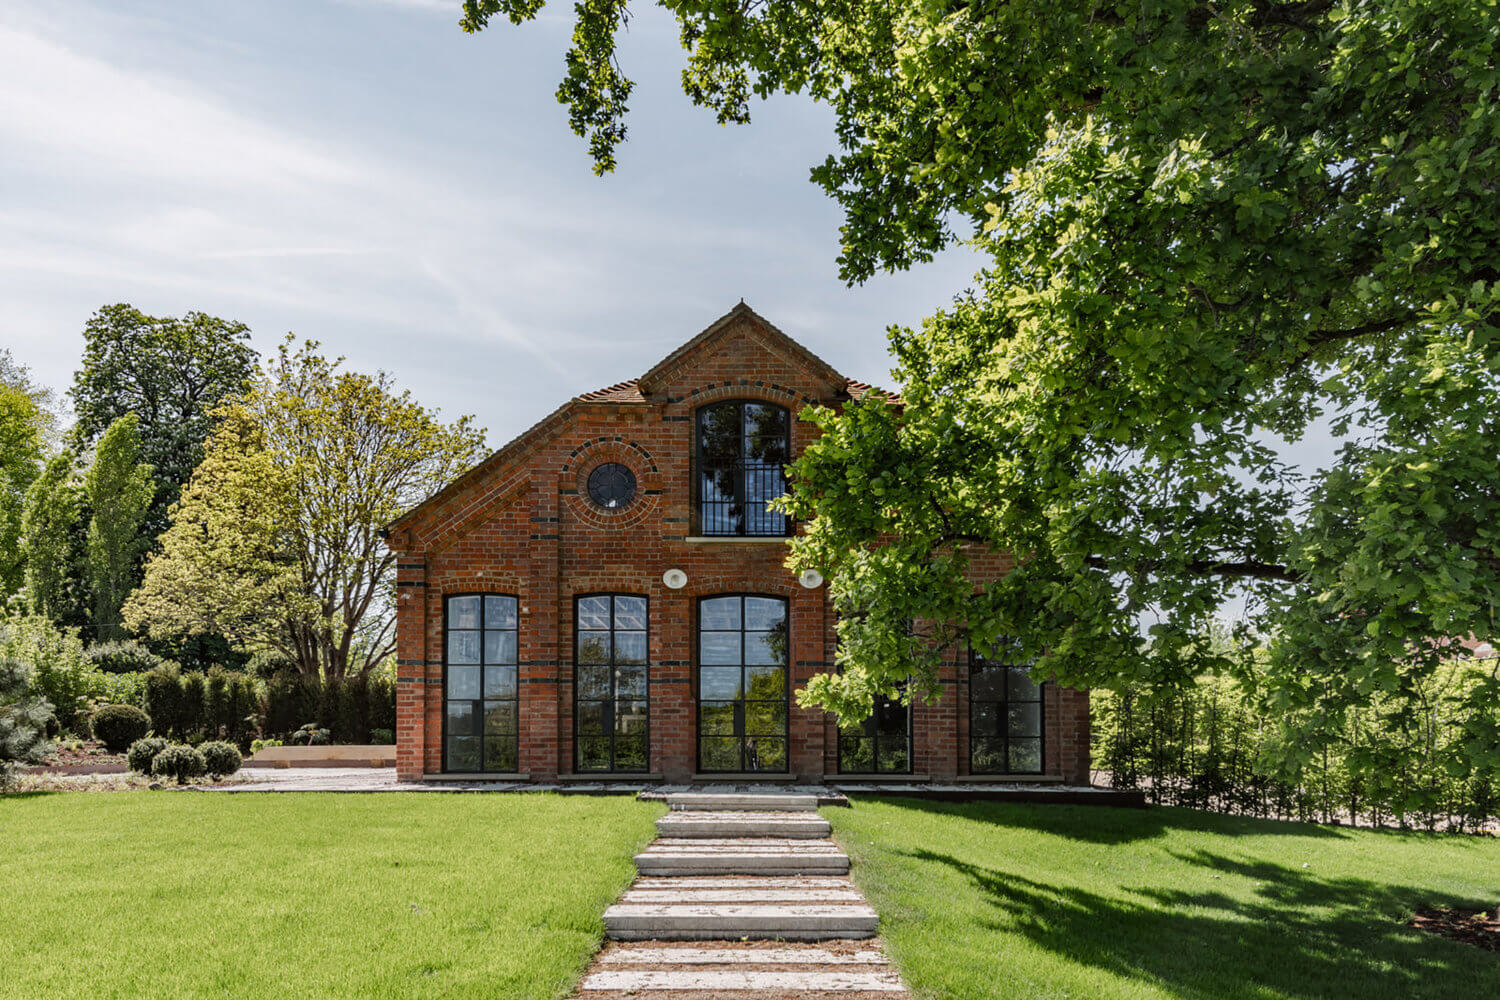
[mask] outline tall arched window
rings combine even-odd
[[[790,523],[784,514],[767,509],[768,503],[786,493],[785,467],[791,460],[789,411],[775,404],[753,401],[728,401],[700,407],[696,423],[696,482],[699,535],[782,536],[789,534]]]
[[[444,671],[445,703],[444,730],[444,770],[455,772],[516,772],[518,768],[518,628],[517,599],[511,595],[453,595],[446,598]]]

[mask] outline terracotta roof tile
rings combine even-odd
[[[639,388],[639,382],[635,379],[630,379],[604,388],[580,394],[577,399],[584,402],[639,403],[647,401]]]

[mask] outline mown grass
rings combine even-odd
[[[1146,811],[1016,804],[942,804],[866,798],[847,810],[824,810],[854,861],[853,876],[881,914],[883,935],[909,984],[923,998],[1031,998],[1259,1000],[1278,998],[1475,998],[1500,996],[1500,956],[1405,927],[1416,907],[1433,904],[1478,908],[1500,906],[1500,841],[1290,824],[1161,808]]]
[[[601,913],[633,876],[632,853],[651,838],[660,807],[623,797],[400,794],[359,795],[158,792],[38,794],[0,797],[0,894],[5,910],[0,938],[0,998],[104,1000],[108,998],[555,998],[570,991],[602,935]]]

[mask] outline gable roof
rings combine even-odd
[[[650,393],[668,375],[682,366],[688,358],[730,329],[738,319],[747,318],[756,324],[770,348],[787,356],[856,401],[875,394],[893,405],[900,405],[899,395],[843,376],[815,354],[767,321],[742,301],[641,376],[574,397],[441,489],[388,524],[387,533],[407,525],[420,513],[446,500],[489,471],[521,454],[538,442],[566,414],[579,404],[644,404],[650,402]]]

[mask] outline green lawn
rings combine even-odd
[[[38,794],[0,797],[0,997],[32,1000],[135,998],[441,997],[550,998],[567,994],[602,936],[601,913],[634,875],[631,855],[651,838],[660,807],[624,798],[526,794],[233,794],[156,792]]]
[[[1472,907],[1500,905],[1500,841],[1320,827],[1236,818],[1165,808],[1146,811],[1015,804],[949,805],[898,799],[858,799],[854,808],[823,810],[855,863],[853,875],[882,916],[882,931],[909,984],[924,998],[1089,998],[1189,998],[1241,1000],[1280,998],[1500,998],[1500,956],[1403,927],[1415,907],[1430,903]]]

